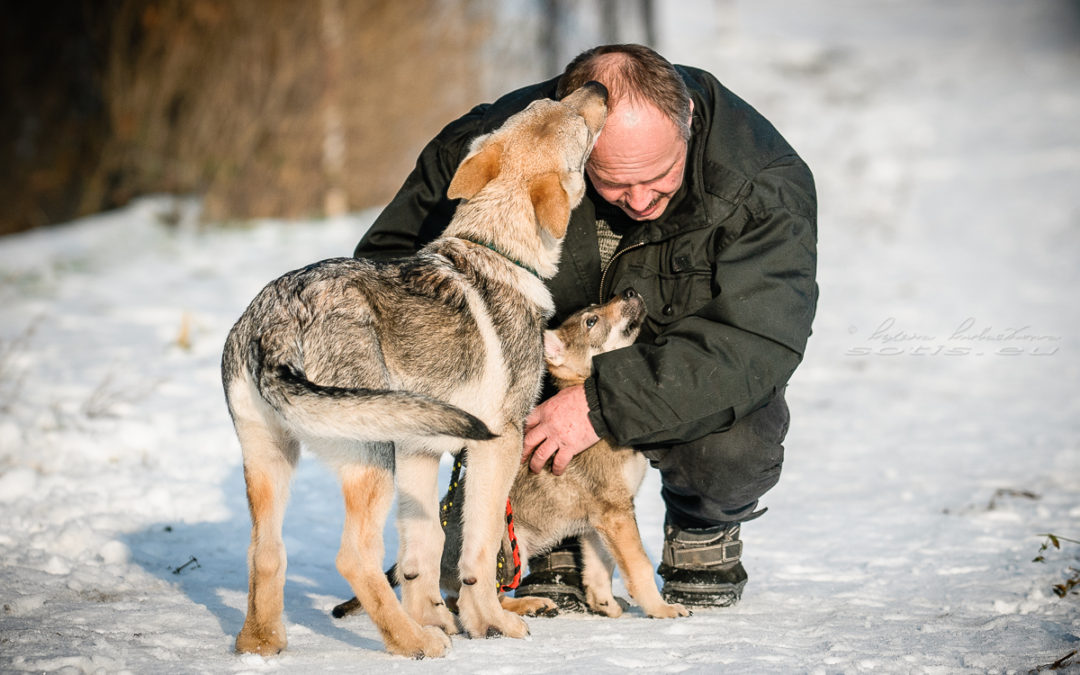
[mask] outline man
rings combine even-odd
[[[494,103],[479,106],[446,127],[421,153],[415,170],[360,243],[356,256],[384,258],[410,254],[442,232],[456,205],[445,197],[446,187],[474,137],[487,132],[538,97],[562,97],[590,79],[609,89],[609,119],[586,165],[588,188],[585,200],[572,214],[558,274],[548,282],[556,303],[555,326],[576,310],[632,288],[645,300],[648,316],[636,345],[596,357],[590,380],[544,399],[527,420],[523,458],[534,471],[562,472],[573,456],[604,436],[642,451],[660,471],[666,512],[663,558],[659,568],[666,600],[696,606],[726,606],[738,601],[748,577],[741,563],[740,524],[760,515],[758,500],[779,478],[789,417],[783,391],[804,352],[816,306],[816,195],[811,171],[768,121],[703,70],[672,65],[650,49],[637,45],[607,45],[589,50],[572,61],[561,77],[512,92]],[[579,550],[570,540],[549,555],[533,557],[517,594],[549,596],[564,607],[582,606]]]

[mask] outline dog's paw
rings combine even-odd
[[[623,612],[622,604],[612,595],[609,594],[605,596],[593,593],[591,589],[586,589],[586,599],[589,610],[595,613],[612,618],[617,618],[621,616]]]
[[[433,626],[420,626],[418,631],[409,636],[397,635],[387,639],[386,644],[387,650],[393,654],[415,659],[436,658],[445,656],[451,645],[450,637],[440,628]]]
[[[420,625],[437,627],[449,636],[459,633],[457,622],[437,588],[431,589],[421,588],[419,583],[407,583],[402,592],[402,605],[408,615]]]
[[[438,628],[443,631],[446,635],[455,635],[460,632],[456,618],[445,604],[438,604],[431,607],[424,615],[423,619],[419,622],[425,626],[430,626]]]
[[[685,617],[690,615],[690,611],[682,605],[677,603],[667,604],[669,603],[660,603],[655,606],[645,609],[647,616],[654,618],[670,618]]]
[[[519,598],[513,598],[506,596],[500,596],[500,603],[504,610],[510,611],[522,616],[533,616],[552,617],[558,615],[558,607],[555,602],[550,599],[532,596],[527,596]]]
[[[332,616],[339,619],[354,613],[362,612],[362,606],[358,599],[355,596],[348,600],[334,607],[331,612]]]
[[[486,620],[482,619],[465,623],[466,632],[470,638],[492,638],[504,636],[514,638],[523,638],[529,635],[528,626],[522,618],[515,613],[501,609],[492,616]]]
[[[236,653],[251,653],[266,657],[275,655],[285,649],[287,643],[284,624],[282,623],[271,629],[261,628],[246,623],[237,637],[235,647]]]

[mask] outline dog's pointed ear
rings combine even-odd
[[[570,216],[571,208],[569,197],[561,182],[561,175],[557,172],[550,172],[532,178],[529,184],[530,198],[534,208],[538,224],[553,237],[561,240],[565,235]]]
[[[550,367],[556,367],[562,364],[565,360],[565,346],[555,330],[545,330],[543,334],[544,356],[545,360]]]
[[[488,144],[481,149],[470,154],[461,164],[457,170],[447,190],[447,196],[451,199],[470,199],[499,174],[502,156],[502,145],[496,142]]]

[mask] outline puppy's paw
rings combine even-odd
[[[621,604],[611,593],[605,594],[594,593],[592,588],[586,588],[586,599],[589,610],[595,613],[612,618],[617,618],[621,616],[623,612],[623,608]]]
[[[500,596],[500,603],[504,610],[510,611],[522,616],[533,616],[552,617],[558,615],[558,608],[555,602],[550,599],[532,596],[527,596],[519,598],[513,598],[506,596]]]
[[[690,616],[690,612],[683,605],[676,603],[669,604],[667,603],[660,603],[656,605],[645,609],[646,614],[652,618],[673,618]]]

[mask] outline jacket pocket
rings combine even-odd
[[[713,299],[714,293],[712,281],[712,273],[710,269],[689,269],[676,273],[659,271],[646,265],[630,265],[618,284],[620,288],[631,287],[641,295],[646,305],[648,322],[652,324],[653,332],[658,334],[670,324],[696,311]]]

